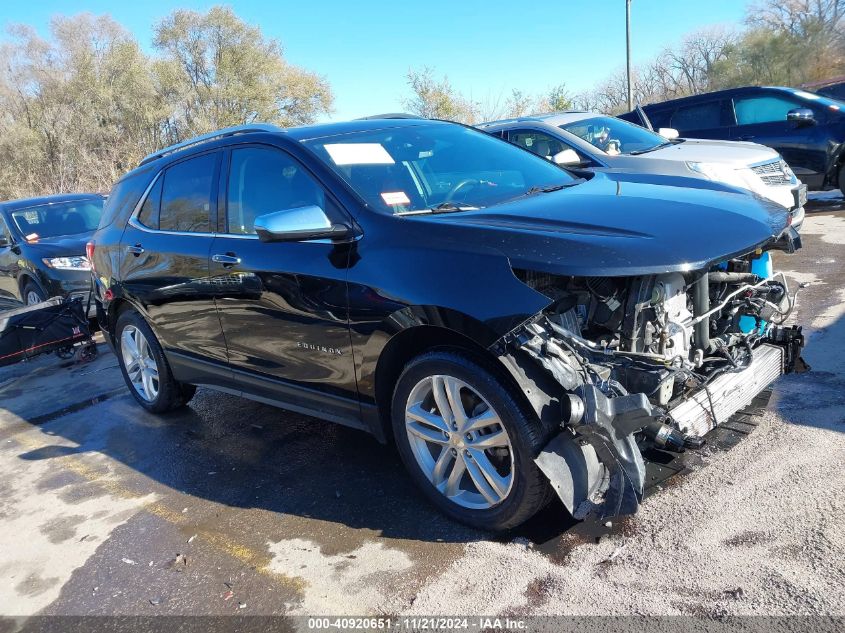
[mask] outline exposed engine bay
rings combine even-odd
[[[700,271],[632,277],[566,277],[515,269],[517,278],[553,301],[547,309],[497,343],[501,360],[525,372],[524,392],[535,398],[535,407],[549,415],[556,411],[563,427],[535,460],[575,518],[602,518],[635,512],[644,492],[645,468],[642,453],[649,447],[676,452],[704,445],[704,435],[746,406],[777,377],[796,368],[804,342],[800,327],[784,325],[794,307],[798,289],[791,291],[783,274],[772,273],[770,252],[758,250]],[[538,393],[550,394],[548,402],[537,404]]]

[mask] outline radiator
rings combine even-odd
[[[673,408],[670,413],[683,432],[691,435],[702,436],[719,424],[725,423],[733,415],[750,404],[755,397],[783,373],[784,351],[782,347],[765,344],[754,349],[751,365],[740,372],[721,375],[708,385],[709,397],[704,389],[699,390],[687,400]]]

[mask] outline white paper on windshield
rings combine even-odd
[[[385,203],[385,204],[393,206],[398,205],[410,205],[410,200],[404,191],[397,191],[395,192],[385,192],[381,193],[381,196]]]
[[[393,164],[395,162],[382,145],[378,143],[339,143],[337,144],[327,144],[324,146],[334,163],[339,166],[352,165],[379,164]]]

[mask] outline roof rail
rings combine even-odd
[[[282,130],[279,127],[271,124],[261,123],[263,124],[248,124],[230,127],[222,129],[202,135],[191,138],[176,144],[174,144],[152,153],[143,158],[139,165],[140,166],[167,155],[186,148],[195,145],[208,141],[246,133],[267,132],[277,132]]]

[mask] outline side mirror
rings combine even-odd
[[[679,130],[672,128],[658,128],[658,134],[669,140],[677,139],[679,136]]]
[[[809,108],[796,108],[787,112],[786,119],[789,121],[805,125],[815,124],[814,111]]]
[[[567,148],[552,156],[552,160],[555,164],[565,166],[580,166],[583,162],[575,150]]]
[[[4,248],[9,246],[12,244],[11,243],[8,236],[4,234],[0,233],[0,248]]]
[[[282,241],[305,241],[322,239],[341,240],[349,237],[352,231],[349,226],[342,224],[333,224],[323,210],[317,204],[301,207],[287,209],[269,213],[257,217],[254,222],[254,228],[260,240],[265,242]]]

